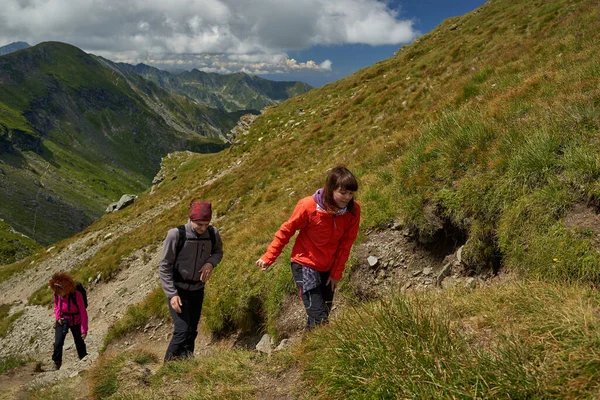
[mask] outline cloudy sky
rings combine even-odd
[[[483,4],[484,0],[251,0],[2,0],[0,11],[0,46],[16,41],[25,41],[32,45],[49,40],[70,43],[86,51],[116,61],[135,64],[141,62],[164,69],[199,69],[211,72],[228,73],[242,71],[275,80],[301,80],[316,86],[339,79],[359,69],[391,56],[402,45],[431,30],[447,17],[461,15]]]

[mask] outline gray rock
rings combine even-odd
[[[264,334],[259,342],[256,346],[256,350],[263,353],[269,354],[273,351],[273,347],[271,339],[269,335],[268,334]]]
[[[118,202],[114,202],[110,204],[106,207],[105,213],[109,213],[114,212],[117,206]]]
[[[444,289],[448,289],[453,287],[456,286],[456,279],[451,276],[445,278],[441,283],[442,288]]]
[[[291,341],[288,339],[283,339],[275,349],[275,351],[279,351],[283,350],[287,348],[291,345]]]
[[[462,254],[464,246],[464,245],[457,250],[456,255],[456,256],[458,263],[461,263],[462,261]]]
[[[120,199],[117,204],[115,211],[121,210],[134,203],[138,196],[125,194]]]
[[[373,268],[373,267],[377,266],[377,265],[379,261],[377,257],[373,256],[369,256],[367,259],[369,266]]]
[[[471,277],[469,279],[468,277],[466,281],[465,282],[465,287],[472,289],[476,288],[477,284],[475,278]]]
[[[422,270],[424,271],[422,271],[424,275],[429,275],[433,272],[433,268],[431,267],[427,267]]]
[[[447,263],[442,269],[438,275],[436,279],[436,283],[438,286],[441,285],[442,281],[451,274],[452,269],[452,265],[451,263]]]

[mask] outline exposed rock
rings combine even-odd
[[[280,351],[285,349],[291,345],[291,341],[288,339],[283,339],[275,349],[274,351]]]
[[[241,116],[236,126],[229,132],[228,139],[233,142],[235,139],[241,135],[246,135],[248,132],[252,123],[258,116],[254,114],[246,114]]]
[[[273,345],[272,340],[268,334],[264,334],[255,348],[260,352],[265,353],[270,355],[273,350]]]
[[[377,257],[373,256],[369,256],[367,259],[369,266],[373,268],[373,267],[377,266],[377,265],[379,261]]]
[[[477,284],[476,279],[472,277],[470,277],[466,279],[465,283],[465,287],[472,289],[476,288]]]
[[[441,282],[442,289],[449,289],[455,286],[456,286],[456,280],[454,277],[450,276],[446,278]]]
[[[132,204],[136,201],[138,197],[139,196],[126,194],[122,196],[118,202],[114,202],[109,205],[106,210],[106,213],[109,213],[123,209]]]
[[[463,246],[460,246],[456,253],[456,257],[457,261],[459,264],[462,263],[462,253],[464,248],[464,244]]]
[[[452,263],[448,263],[444,265],[442,269],[439,273],[436,278],[436,283],[438,286],[441,285],[442,281],[451,274],[452,270]]]

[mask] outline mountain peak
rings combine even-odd
[[[21,41],[17,41],[4,46],[0,47],[0,56],[4,55],[20,50],[30,47],[31,47],[28,43]]]

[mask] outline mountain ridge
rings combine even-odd
[[[223,75],[223,74],[205,72],[195,69],[174,74],[141,63],[134,66],[129,64],[119,63],[121,67],[131,70],[167,89],[173,90],[201,103],[216,108],[228,111],[251,110],[259,111],[268,106],[275,105],[287,99],[304,93],[313,88],[308,85],[297,81],[287,81],[281,82],[269,80],[241,72]]]

